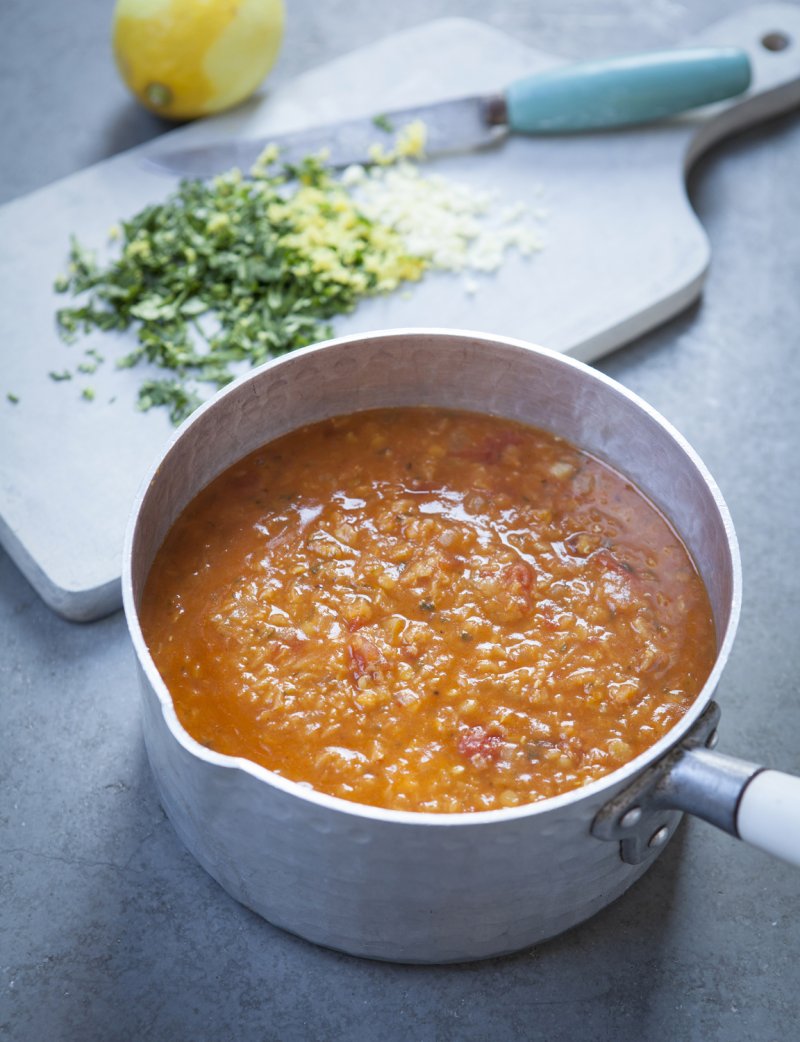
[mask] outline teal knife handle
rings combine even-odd
[[[506,91],[507,120],[511,131],[530,133],[556,133],[630,125],[656,120],[740,94],[750,86],[752,69],[746,52],[737,48],[695,47],[588,62],[551,69],[514,83]]]

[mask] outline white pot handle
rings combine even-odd
[[[632,864],[640,863],[655,854],[671,836],[680,819],[680,812],[692,814],[750,844],[800,867],[800,778],[716,752],[710,747],[716,744],[719,707],[712,703],[681,744],[637,778],[632,784],[603,807],[592,824],[592,833],[599,839],[619,842],[622,860]]]
[[[765,769],[756,774],[747,784],[740,798],[736,818],[737,833],[742,840],[792,864],[800,866],[800,778],[770,769]]]

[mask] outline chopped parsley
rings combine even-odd
[[[177,379],[146,380],[139,390],[138,406],[141,410],[145,411],[155,406],[168,406],[171,421],[176,424],[188,415],[201,404],[201,398],[194,392],[190,391]]]
[[[380,114],[373,117],[372,122],[377,128],[387,133],[392,133],[394,130],[394,125],[386,114]]]
[[[270,358],[330,336],[332,318],[351,311],[362,298],[394,289],[404,281],[420,279],[427,260],[410,254],[400,234],[388,225],[369,220],[320,159],[312,157],[280,174],[271,176],[265,166],[257,166],[248,180],[236,169],[210,181],[186,180],[163,202],[151,205],[120,224],[116,257],[103,264],[73,236],[67,273],[56,280],[55,290],[81,298],[56,312],[60,335],[69,342],[92,331],[136,331],[137,345],[116,364],[126,368],[148,362],[166,375],[147,379],[139,389],[138,408],[165,406],[176,424],[201,403],[200,384],[222,387],[236,375],[232,367],[260,364]],[[88,374],[102,358],[91,349],[78,371]],[[71,379],[67,370],[49,375],[55,380]]]

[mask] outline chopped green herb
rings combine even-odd
[[[311,157],[275,176],[259,168],[248,181],[236,170],[209,181],[184,181],[173,195],[120,223],[119,256],[102,265],[73,236],[67,275],[58,279],[55,288],[83,299],[56,312],[59,331],[67,342],[93,330],[112,331],[137,330],[138,345],[116,364],[124,368],[147,362],[171,373],[169,380],[148,380],[139,394],[139,408],[165,405],[177,423],[202,401],[194,382],[223,386],[235,375],[233,366],[255,364],[331,335],[331,319],[352,310],[363,297],[395,289],[402,281],[420,279],[428,262],[409,253],[399,232],[365,218],[347,191],[318,158]]]
[[[66,369],[62,371],[50,371],[48,375],[53,380],[57,382],[64,381],[72,379],[72,374]]]
[[[154,406],[168,406],[170,419],[176,425],[193,412],[202,401],[196,393],[190,391],[177,380],[147,380],[140,388],[138,399],[138,408],[145,412]]]
[[[375,126],[387,133],[392,133],[394,130],[394,125],[386,114],[380,114],[375,116],[374,116],[372,121]]]
[[[78,364],[77,368],[80,373],[87,374],[93,374],[98,369],[98,363],[95,361],[86,361]]]
[[[421,610],[426,611],[433,611],[435,607],[433,602],[429,600],[421,600],[419,604]]]
[[[84,400],[91,401],[95,400],[95,392],[93,388],[89,387],[85,387],[82,391],[81,396]]]
[[[20,400],[16,394],[12,392],[7,392],[6,397],[8,401],[12,404],[18,404]]]

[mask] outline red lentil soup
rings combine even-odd
[[[289,779],[345,799],[389,808],[433,812],[483,811],[533,802],[585,785],[623,765],[667,733],[691,705],[711,670],[715,654],[714,628],[707,593],[682,542],[660,512],[622,475],[558,437],[514,422],[477,414],[421,408],[368,411],[307,426],[261,448],[214,480],[180,515],[155,559],[144,593],[141,615],[145,638],[186,731],[213,750],[250,759]]]

